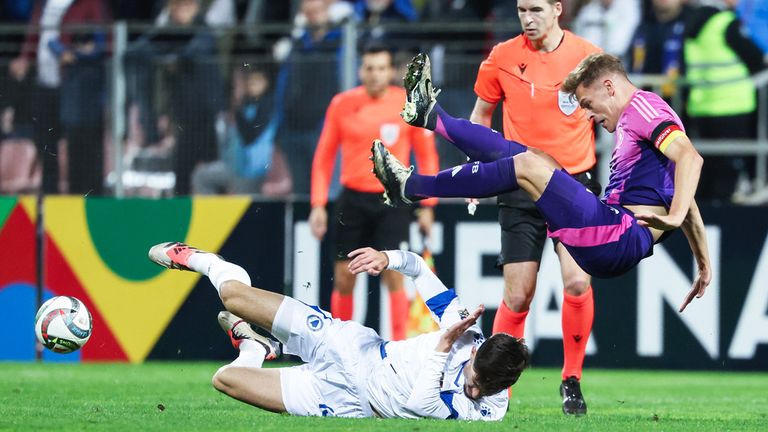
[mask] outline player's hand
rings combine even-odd
[[[426,237],[430,237],[432,228],[435,218],[434,213],[434,209],[431,207],[423,207],[416,210],[417,217],[417,221],[419,228],[420,232]]]
[[[22,57],[17,57],[10,62],[9,66],[9,70],[12,77],[18,81],[23,80],[26,76],[27,72],[29,68],[29,62],[26,58]]]
[[[327,230],[327,213],[326,209],[322,206],[316,206],[318,207],[313,207],[309,216],[309,222],[312,234],[319,240],[322,240]]]
[[[435,350],[439,352],[449,352],[456,340],[464,334],[471,326],[475,324],[484,311],[484,305],[481,304],[471,313],[467,317],[448,328],[446,332],[442,334]]]
[[[659,215],[652,213],[643,214],[641,213],[636,213],[634,217],[638,220],[638,225],[645,227],[652,227],[663,231],[667,231],[679,228],[682,224],[684,217],[681,218],[670,215]]]
[[[378,276],[386,267],[390,263],[386,254],[369,247],[358,249],[351,252],[347,255],[351,260],[348,266],[349,271],[354,274],[365,272],[373,276]]]
[[[711,272],[708,266],[700,266],[698,274],[692,286],[692,288],[686,296],[678,311],[682,313],[691,301],[695,298],[701,298],[704,294],[707,287],[710,283],[712,277]]]
[[[480,202],[478,199],[474,198],[465,198],[465,203],[467,203],[467,210],[469,214],[470,215],[474,216],[477,206]]]

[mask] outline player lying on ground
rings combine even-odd
[[[586,57],[564,82],[562,90],[575,96],[590,118],[610,132],[616,132],[608,186],[601,200],[562,170],[555,160],[542,152],[505,139],[499,133],[483,126],[449,116],[436,102],[437,91],[432,88],[429,61],[425,54],[416,55],[404,80],[409,97],[401,116],[410,124],[433,130],[451,142],[468,156],[471,162],[430,176],[412,174],[413,168],[405,168],[377,139],[372,146],[374,172],[385,187],[385,200],[392,205],[405,204],[428,197],[487,197],[522,188],[530,195],[547,222],[549,236],[558,239],[587,273],[599,277],[613,277],[624,273],[652,254],[654,244],[663,240],[673,230],[681,226],[698,265],[698,274],[690,291],[681,305],[680,312],[696,297],[701,297],[712,276],[703,222],[694,198],[703,160],[686,136],[680,119],[662,99],[653,93],[639,90],[629,81],[619,58],[599,52]]]
[[[228,311],[219,314],[219,322],[241,354],[232,363],[219,369],[212,379],[215,388],[231,397],[263,409],[305,416],[379,417],[501,420],[507,411],[509,387],[516,382],[529,360],[528,349],[522,340],[500,333],[486,340],[475,322],[485,309],[481,306],[469,313],[431,271],[421,257],[410,252],[396,251],[379,252],[370,248],[357,249],[349,254],[351,272],[378,275],[385,269],[395,270],[412,279],[440,327],[438,331],[402,341],[386,342],[373,330],[352,321],[340,321],[316,306],[310,306],[290,297],[252,287],[250,277],[244,269],[217,256],[179,243],[160,243],[149,250],[149,257],[153,262],[170,269],[195,271],[209,277]],[[254,332],[248,322],[271,332],[283,345],[286,353],[297,355],[306,363],[300,366],[263,369],[263,361],[278,356],[279,344]]]

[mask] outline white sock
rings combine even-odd
[[[240,352],[239,356],[230,364],[230,366],[237,367],[242,367],[261,368],[267,354],[265,347],[256,341],[246,339],[242,341],[239,348]]]
[[[197,252],[190,255],[187,263],[189,268],[193,270],[206,276],[208,276],[210,266],[213,262],[217,260],[222,260],[216,255],[211,253],[203,252]]]
[[[223,260],[212,254],[194,254],[197,255],[209,255],[216,259],[211,259],[206,271],[206,273],[200,272],[207,275],[219,294],[220,295],[221,286],[224,282],[232,280],[238,281],[248,286],[251,286],[251,280],[247,272],[241,267],[235,264]],[[192,261],[191,256],[189,262],[191,269]]]

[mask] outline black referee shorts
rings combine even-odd
[[[348,259],[346,256],[349,252],[358,248],[369,246],[379,250],[409,249],[409,226],[413,218],[412,208],[406,207],[394,208],[384,205],[381,193],[366,193],[344,188],[341,193],[335,205],[334,218],[336,225],[336,241],[337,251],[336,258],[340,260]]]
[[[498,218],[501,229],[501,250],[497,260],[497,267],[501,268],[504,264],[530,261],[541,262],[544,244],[547,237],[546,223],[532,200],[525,191],[521,190],[499,195],[497,200],[499,209]],[[595,176],[594,169],[574,175],[571,175],[599,197],[602,188]]]

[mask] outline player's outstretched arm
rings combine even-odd
[[[454,291],[447,288],[431,270],[422,257],[411,252],[396,250],[381,252],[368,247],[352,251],[347,255],[351,260],[348,266],[349,271],[355,274],[365,272],[371,275],[378,275],[385,269],[390,269],[399,272],[412,279],[420,297],[424,300],[426,305],[432,313],[433,318],[441,328],[449,327],[463,318],[464,306],[460,304]]]
[[[689,291],[679,309],[681,313],[693,299],[702,297],[711,280],[712,275],[705,229],[703,221],[699,209],[695,200],[693,200],[687,215],[681,226],[682,229],[688,241],[692,252],[696,260],[698,269],[698,273],[691,290]]]

